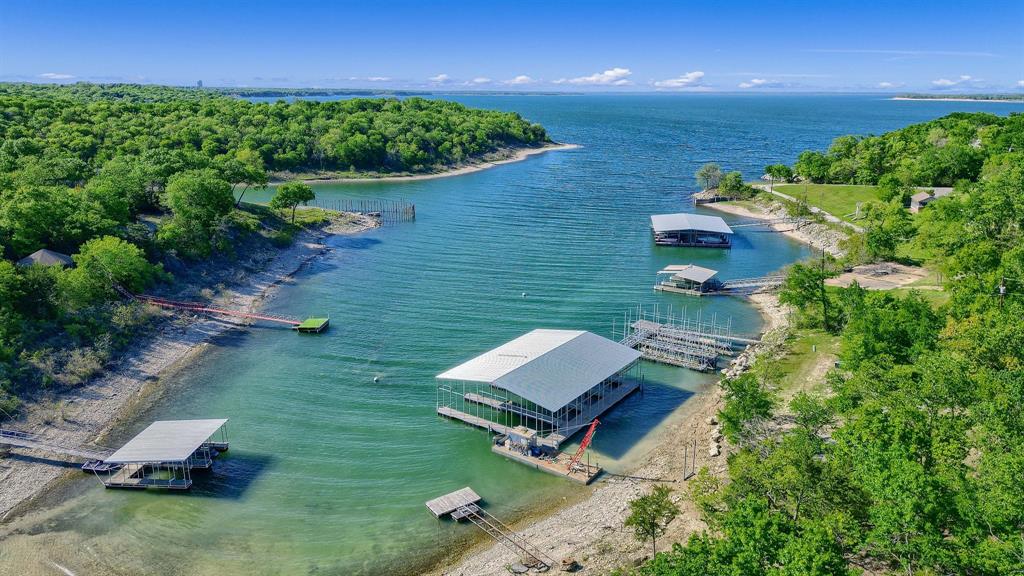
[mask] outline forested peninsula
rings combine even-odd
[[[0,409],[9,414],[40,391],[82,384],[101,371],[149,322],[142,305],[126,301],[114,288],[115,283],[135,292],[169,284],[203,266],[229,266],[237,256],[257,248],[287,245],[305,226],[321,226],[339,216],[310,208],[296,215],[295,208],[314,197],[314,191],[298,181],[280,188],[270,208],[244,203],[245,190],[264,187],[274,175],[285,179],[308,173],[411,174],[438,172],[497,155],[551,143],[544,129],[513,113],[473,109],[444,100],[386,98],[256,103],[212,91],[155,86],[74,84],[64,85],[0,84],[0,397]]]

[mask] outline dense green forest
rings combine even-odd
[[[996,169],[1006,155],[1024,150],[1024,115],[998,116],[986,113],[954,113],[935,120],[914,125],[878,136],[861,137],[849,135],[836,138],[826,152],[808,151],[801,154],[793,167],[796,174],[810,182],[840,184],[900,184],[906,186],[952,186],[961,181],[975,181],[982,175],[985,163]]]
[[[709,528],[648,562],[637,573],[649,576],[824,575],[871,573],[1000,575],[1024,573],[1024,303],[1024,154],[1020,150],[1021,119],[956,114],[878,137],[861,148],[862,139],[842,138],[854,152],[829,152],[836,158],[854,158],[867,149],[889,149],[902,142],[906,153],[893,156],[895,170],[922,167],[916,161],[949,145],[960,146],[971,159],[955,191],[911,220],[895,200],[892,208],[904,215],[896,243],[915,246],[944,274],[948,303],[936,307],[915,291],[903,296],[859,288],[827,288],[822,281],[842,269],[842,261],[794,265],[779,297],[798,309],[798,325],[837,334],[841,342],[840,364],[829,372],[823,394],[800,393],[783,405],[775,391],[781,369],[775,359],[763,358],[748,373],[724,382],[726,404],[720,415],[724,433],[738,449],[728,457],[728,478],[718,479],[703,470],[690,484],[689,491]],[[990,151],[983,162],[971,150]],[[970,145],[980,135],[981,149]]]
[[[75,385],[92,377],[145,322],[145,314],[126,303],[111,289],[114,281],[136,291],[171,277],[165,270],[187,270],[186,263],[231,256],[248,235],[272,230],[271,240],[284,243],[302,222],[295,223],[295,207],[314,195],[304,186],[283,186],[271,207],[283,209],[288,219],[240,202],[247,188],[267,186],[270,171],[338,169],[384,173],[433,171],[503,149],[542,145],[549,141],[543,128],[512,113],[471,109],[453,102],[418,98],[254,103],[210,91],[154,86],[73,84],[64,87],[0,83],[0,407],[9,412],[24,395],[48,386]],[[72,255],[76,267],[18,266],[14,262],[42,248]]]

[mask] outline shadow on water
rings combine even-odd
[[[329,246],[336,249],[357,250],[365,250],[376,246],[382,243],[380,239],[357,235],[336,235],[329,238],[326,243]]]
[[[192,470],[193,486],[183,494],[189,497],[234,500],[240,500],[259,477],[263,475],[273,464],[276,459],[273,455],[246,452],[240,453],[229,451],[215,459],[213,467],[208,470]],[[169,490],[148,490],[153,494],[162,495],[183,496],[181,492]]]
[[[644,385],[644,390],[632,394],[606,414],[602,422],[605,434],[595,433],[595,447],[601,453],[617,460],[623,458],[649,435],[656,431],[667,418],[689,398],[695,394],[690,391],[655,382],[647,381]],[[578,441],[582,436],[577,434],[574,439]]]

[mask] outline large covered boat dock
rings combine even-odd
[[[652,215],[651,222],[655,244],[666,246],[730,248],[733,229],[720,217],[695,214],[691,213],[668,214]]]
[[[640,387],[638,361],[641,353],[628,347],[586,331],[537,329],[438,375],[436,410],[439,415],[458,420],[502,435],[505,441],[498,445],[503,455],[523,463],[539,464],[536,468],[551,472],[556,469],[571,473],[561,465],[550,466],[563,442]],[[584,466],[580,480],[588,483],[596,472]]]
[[[215,456],[228,449],[226,430],[227,419],[204,419],[200,420],[178,420],[154,422],[112,454],[101,461],[89,462],[82,468],[94,472],[106,488],[144,488],[189,489],[192,484],[192,469],[211,469]]]

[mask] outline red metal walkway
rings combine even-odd
[[[261,320],[282,323],[297,326],[303,322],[295,318],[275,315],[251,313],[212,307],[202,303],[177,301],[146,295],[131,294],[132,298],[158,306],[171,309],[183,310],[201,313],[217,314],[222,315],[255,320]]]

